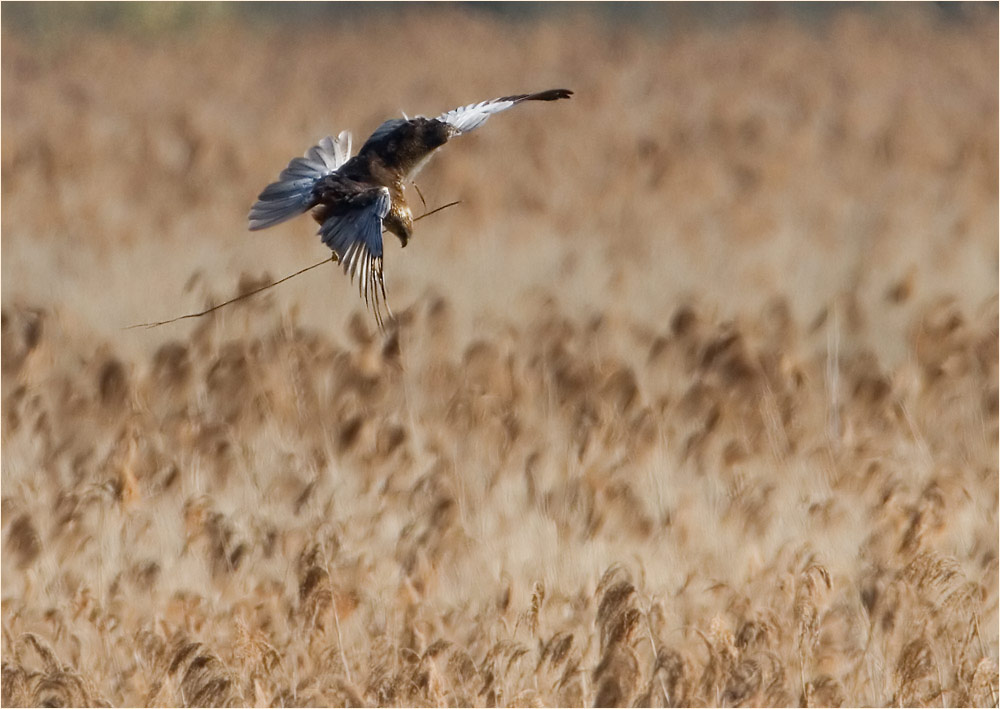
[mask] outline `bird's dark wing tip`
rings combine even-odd
[[[535,100],[551,101],[570,98],[574,93],[572,90],[559,88],[561,89],[553,89],[537,93],[528,98]]]

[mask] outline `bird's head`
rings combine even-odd
[[[423,118],[415,123],[414,128],[421,143],[426,149],[431,150],[438,148],[445,143],[457,133],[454,127],[444,122],[433,119]]]

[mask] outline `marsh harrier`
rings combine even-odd
[[[454,137],[470,131],[483,124],[491,116],[526,101],[552,101],[571,97],[572,90],[554,89],[537,93],[507,96],[454,109],[434,118],[422,117],[390,119],[377,128],[354,157],[350,158],[351,136],[346,130],[336,138],[328,136],[306,152],[305,157],[293,159],[275,182],[262,191],[249,213],[249,229],[254,230],[267,228],[312,209],[312,215],[321,226],[318,233],[351,278],[358,277],[360,294],[371,304],[379,327],[383,327],[382,304],[391,315],[386,300],[383,272],[382,230],[396,234],[404,248],[412,234],[414,218],[404,196],[404,183],[412,180],[437,149]]]

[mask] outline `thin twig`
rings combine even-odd
[[[331,257],[318,262],[287,276],[204,310],[200,312],[188,314],[162,321],[149,323],[142,323],[129,326],[122,329],[128,330],[142,327],[148,329],[176,322],[185,319],[201,317],[226,306],[257,294],[331,261],[335,263],[339,261],[337,254],[333,253]],[[414,222],[453,206],[460,204],[460,200],[456,200],[427,212],[413,219]]]
[[[425,212],[427,208],[427,204],[425,200],[419,187],[416,182],[411,182],[412,185],[420,198],[423,205]]]
[[[130,326],[123,329],[132,329],[142,327],[148,329],[190,318],[200,317],[208,314],[225,306],[254,295],[326,263],[329,261],[337,262],[337,255],[334,253],[331,258],[325,259],[298,271],[277,281],[265,285],[200,312],[183,315],[168,320],[151,323],[143,323]]]
[[[434,214],[443,210],[450,207],[455,206],[461,203],[461,200],[456,200],[436,208],[417,217],[413,219],[414,222],[418,221],[424,218]]]

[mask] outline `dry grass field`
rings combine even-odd
[[[844,9],[815,24],[778,14],[742,22],[665,27],[601,21],[595,14],[547,13],[524,22],[448,7],[349,14],[341,23],[231,23],[209,17],[184,32],[3,31],[2,67],[2,700],[4,705],[523,706],[574,705],[998,705],[998,35],[995,9],[944,19],[933,6],[894,5],[866,13]],[[307,218],[249,234],[245,214],[259,190],[317,138],[349,128],[357,145],[385,117],[430,113],[499,95],[562,86],[576,90],[573,101],[521,106],[449,145],[419,178],[430,207],[458,198],[463,204],[422,221],[405,252],[389,237],[385,275],[399,335],[382,339],[344,274],[325,266],[216,314],[147,331],[123,327],[198,310],[327,256]]]

